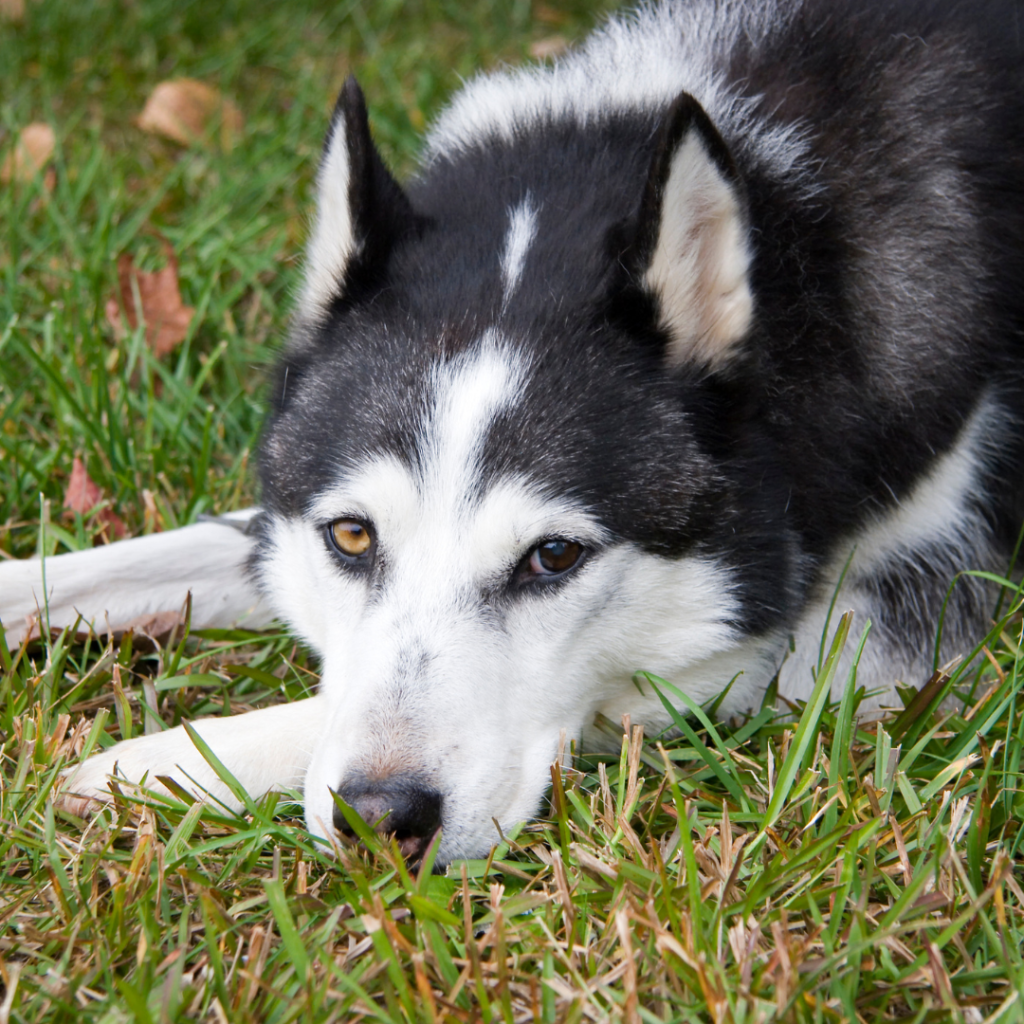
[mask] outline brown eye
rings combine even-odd
[[[331,523],[328,530],[333,545],[339,553],[348,558],[359,558],[368,552],[372,544],[372,537],[367,525],[355,519],[343,518]]]
[[[576,542],[557,539],[544,542],[534,549],[528,560],[528,568],[534,576],[552,576],[562,574],[576,565],[583,553],[583,546]]]

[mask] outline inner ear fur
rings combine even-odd
[[[753,300],[749,285],[750,256],[742,187],[729,150],[698,101],[684,92],[672,103],[663,120],[640,207],[633,263],[640,283],[657,300],[660,322],[670,338],[664,358],[670,367],[696,363],[717,370],[735,358],[752,322]]]
[[[355,282],[381,269],[393,244],[413,223],[414,215],[407,197],[389,172],[372,141],[364,96],[354,76],[349,76],[339,95],[325,143],[317,178],[317,208],[307,248],[304,284],[299,314],[313,321],[323,318],[335,300],[350,293]]]

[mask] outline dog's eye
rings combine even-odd
[[[575,566],[585,552],[583,546],[577,542],[560,539],[553,539],[540,544],[530,553],[527,563],[528,574],[537,577],[549,577],[563,574]]]
[[[347,559],[360,559],[370,551],[373,542],[373,538],[368,525],[354,518],[341,518],[328,525],[328,537],[335,550]]]

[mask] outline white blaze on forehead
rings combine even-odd
[[[319,497],[309,511],[310,516],[323,519],[346,513],[365,516],[383,526],[382,519],[398,530],[428,511],[445,510],[447,514],[460,514],[477,500],[480,460],[487,437],[496,418],[515,405],[522,393],[526,370],[525,356],[502,345],[493,331],[488,331],[475,349],[434,365],[429,378],[429,404],[418,429],[416,471],[395,454],[382,454],[368,460]]]
[[[479,459],[492,424],[499,415],[513,406],[521,397],[526,369],[523,355],[499,344],[494,331],[488,331],[477,348],[446,362],[437,364],[431,376],[431,389],[434,399],[421,427],[420,450],[425,498],[437,500],[446,505],[461,504],[474,492],[479,472]]]
[[[537,229],[537,211],[533,204],[531,196],[528,192],[521,203],[509,211],[509,226],[501,261],[501,265],[504,288],[503,302],[507,304],[514,293],[522,274],[527,252],[535,237]]]
[[[453,601],[460,586],[499,580],[531,546],[548,537],[563,536],[597,546],[606,535],[591,513],[567,497],[556,497],[532,480],[516,474],[502,475],[485,488],[480,487],[484,446],[497,417],[514,407],[522,393],[526,368],[523,356],[503,346],[490,331],[475,350],[435,365],[430,376],[431,401],[419,426],[418,459],[403,459],[396,453],[380,453],[352,469],[329,490],[321,494],[307,515],[323,522],[348,513],[373,523],[392,581],[415,579],[413,590],[419,595],[441,590]],[[437,609],[422,609],[430,616]]]

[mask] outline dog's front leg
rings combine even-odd
[[[62,629],[80,620],[101,632],[133,625],[141,616],[180,611],[188,594],[192,595],[192,628],[228,627],[238,624],[257,629],[272,620],[269,608],[261,600],[246,568],[256,540],[248,529],[259,510],[251,509],[172,530],[44,559],[0,561],[0,619],[9,645],[20,642],[32,625]]]
[[[302,787],[308,765],[325,719],[324,699],[316,696],[235,716],[196,720],[194,728],[222,763],[254,799],[272,790]],[[64,808],[83,817],[96,801],[110,801],[109,776],[139,784],[145,776],[147,787],[166,794],[167,790],[158,780],[158,776],[168,776],[201,799],[207,799],[207,794],[236,811],[242,806],[214,771],[181,726],[162,732],[124,741],[86,760],[69,773],[60,799]]]

